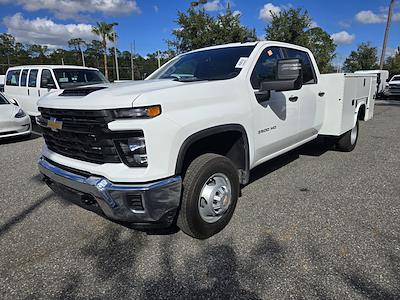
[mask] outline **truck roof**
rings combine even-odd
[[[304,47],[288,43],[281,42],[269,40],[265,41],[257,41],[253,42],[237,43],[233,43],[214,46],[213,46],[197,49],[186,53],[192,53],[200,51],[215,49],[227,48],[234,47],[257,46],[255,45],[266,45],[272,43],[277,46],[293,48],[300,50],[307,51],[305,52],[310,52],[310,50]]]
[[[80,69],[95,70],[99,70],[96,68],[87,67],[72,65],[20,65],[22,66],[18,66],[10,67],[9,70],[11,70],[27,68],[29,69],[36,68],[41,69],[39,68],[54,69]]]

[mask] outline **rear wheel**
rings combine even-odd
[[[184,177],[183,184],[182,202],[177,222],[178,227],[187,234],[195,238],[202,239],[206,239],[219,232],[228,224],[234,212],[239,194],[239,181],[237,169],[229,159],[223,156],[215,154],[204,154],[195,159],[189,166]]]
[[[346,152],[350,152],[353,151],[356,145],[358,140],[359,128],[359,122],[358,119],[354,127],[340,137],[336,144],[336,149],[340,151]]]

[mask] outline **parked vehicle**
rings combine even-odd
[[[385,91],[384,90],[384,95],[388,98],[395,98],[400,99],[400,75],[394,75],[388,83],[388,85]]]
[[[50,94],[39,101],[40,123],[45,141],[39,167],[46,183],[55,191],[70,198],[80,199],[84,204],[101,210],[107,217],[115,220],[150,226],[169,226],[176,223],[185,233],[200,239],[208,238],[223,229],[231,219],[242,187],[248,183],[251,169],[322,135],[333,138],[339,151],[353,151],[358,139],[359,121],[373,118],[376,74],[347,74],[321,75],[312,53],[306,48],[284,43],[265,41],[255,43],[231,44],[201,49],[180,55],[167,63],[144,81],[127,84],[101,85],[90,88],[69,89],[60,94]]]
[[[30,119],[23,110],[19,107],[18,103],[14,100],[9,100],[0,92],[0,139],[18,136],[26,136],[31,134],[31,123]]]
[[[5,76],[6,75],[0,75],[0,92],[3,92],[4,90]]]
[[[357,71],[354,73],[359,74],[376,74],[377,76],[377,88],[376,92],[377,98],[380,98],[385,95],[384,94],[389,77],[389,71],[387,70],[368,70],[364,71]]]
[[[37,101],[43,96],[52,91],[61,91],[67,88],[70,88],[108,82],[103,75],[98,69],[75,66],[66,66],[45,65],[41,66],[22,66],[9,68],[6,75],[6,80],[4,90],[6,96],[17,100],[21,106],[30,116],[34,117],[40,114],[37,107]]]

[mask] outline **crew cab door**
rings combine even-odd
[[[285,58],[285,53],[283,49],[279,47],[268,47],[262,49],[260,53],[257,61],[248,77],[253,114],[254,138],[255,147],[254,160],[255,165],[261,163],[282,150],[294,144],[298,141],[299,125],[299,112],[300,108],[298,100],[299,96],[299,91],[291,91],[279,92],[271,91],[270,97],[265,97],[256,95],[263,81],[275,80],[277,61]]]
[[[301,141],[316,135],[321,127],[322,125],[324,113],[324,91],[320,90],[317,81],[317,74],[310,56],[307,52],[292,48],[283,48],[286,58],[294,59],[295,58],[299,59],[302,64],[303,76],[303,87],[298,91],[296,91],[297,100],[299,107],[299,141]]]

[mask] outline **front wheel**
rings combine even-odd
[[[346,152],[350,152],[353,151],[356,145],[358,140],[359,128],[359,122],[358,119],[354,127],[340,137],[336,144],[336,149],[340,151]]]
[[[239,181],[237,169],[229,159],[223,156],[215,154],[204,154],[192,161],[188,168],[184,177],[183,184],[182,202],[177,222],[178,227],[187,234],[195,238],[202,239],[206,239],[219,232],[228,224],[234,212],[239,194]]]

